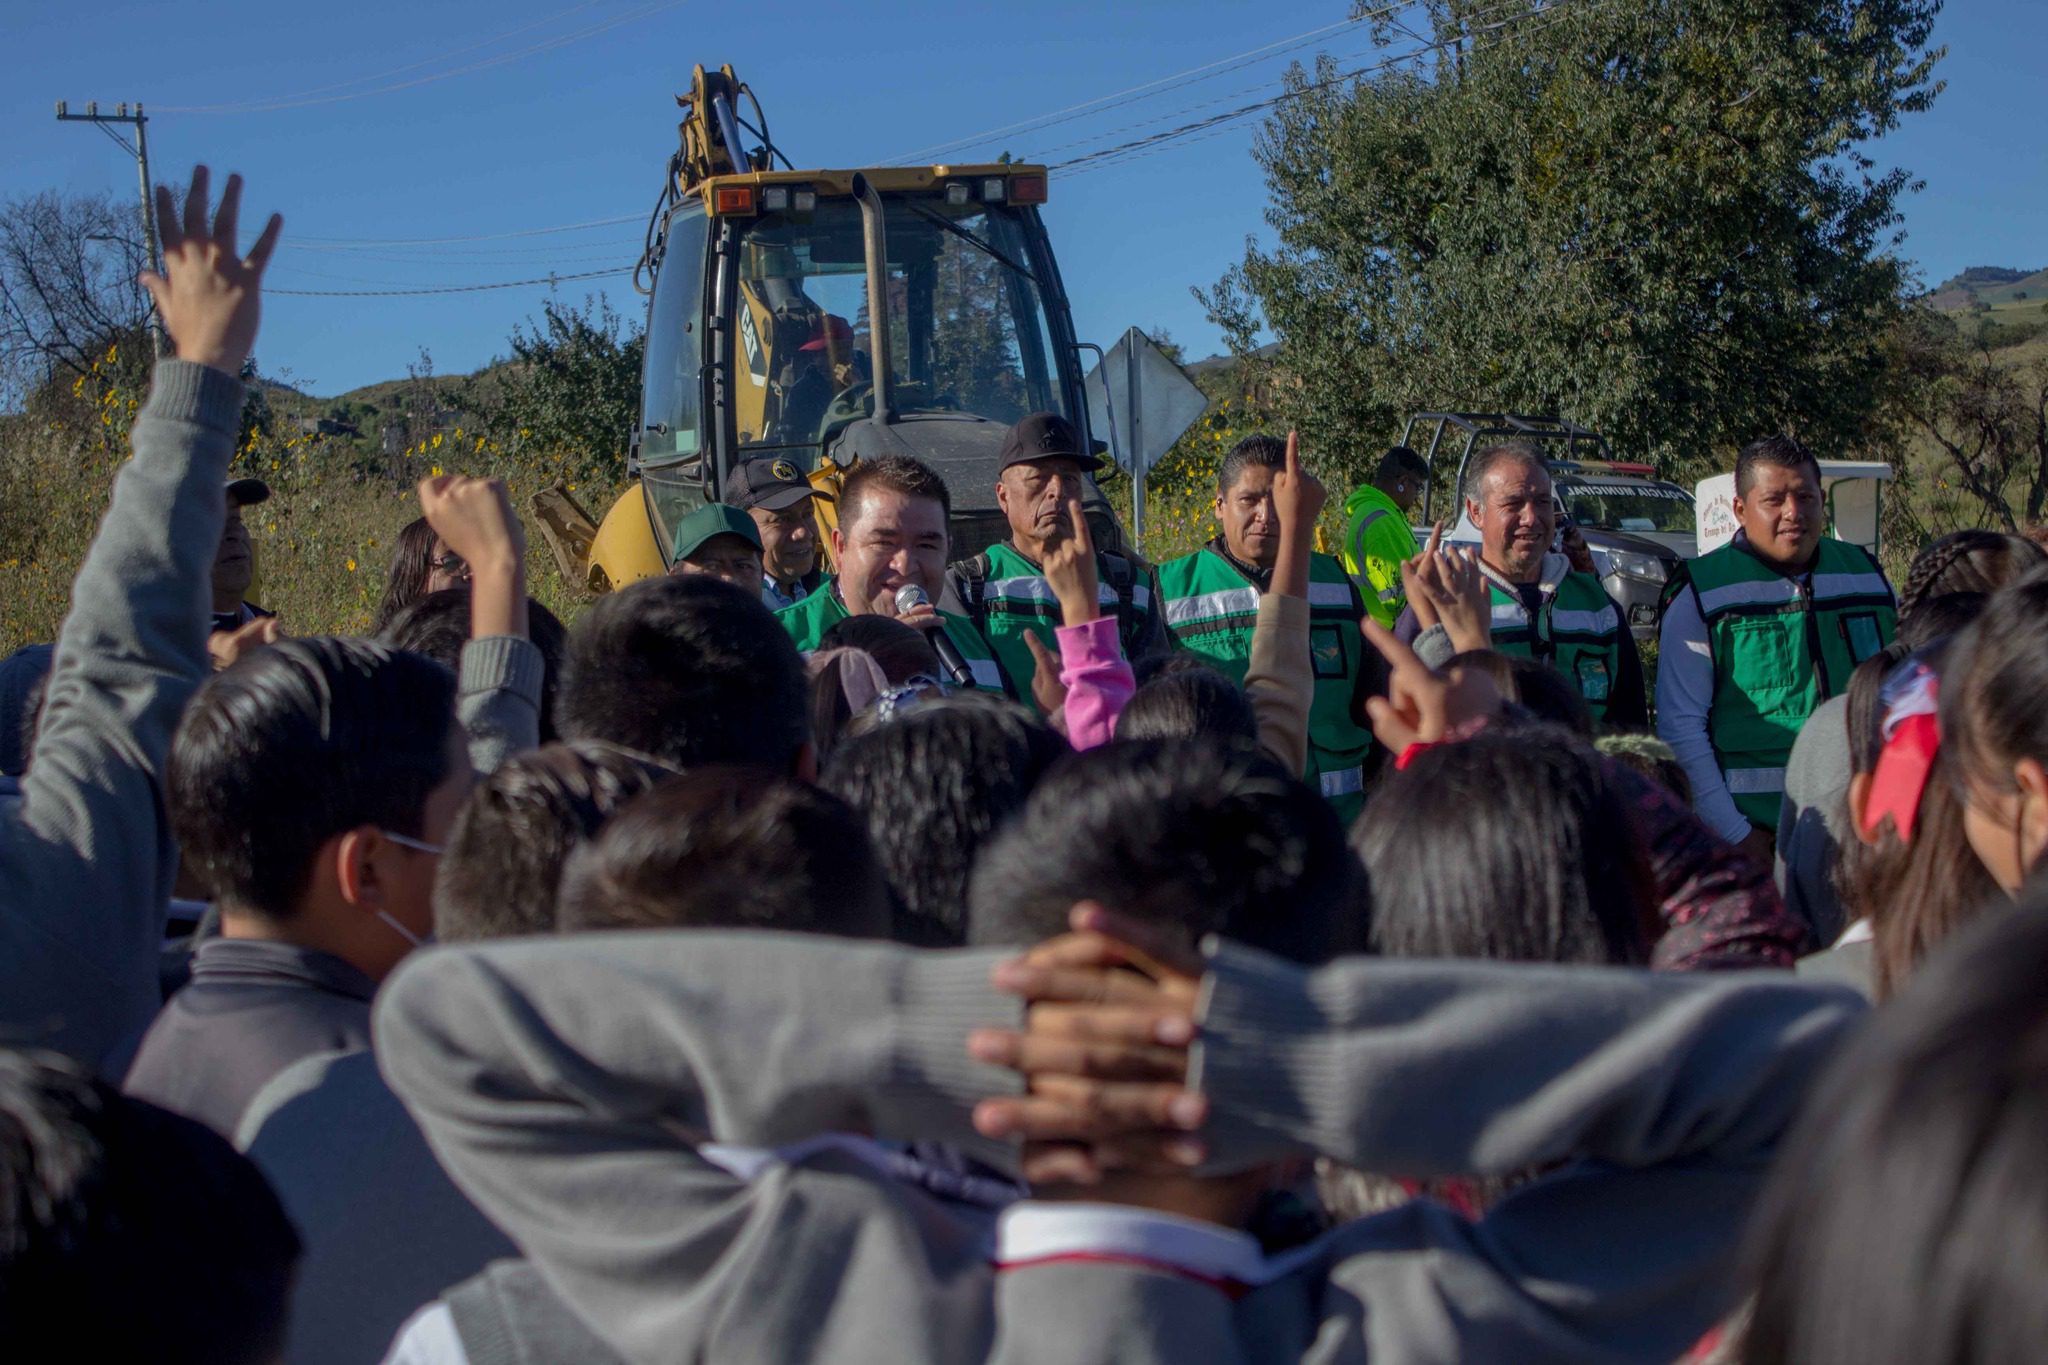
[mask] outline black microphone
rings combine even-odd
[[[967,688],[974,686],[974,673],[942,625],[937,628],[922,632],[933,647],[946,671],[956,686]],[[916,608],[930,606],[930,598],[923,588],[915,584],[906,584],[896,589],[895,602],[899,615],[907,614]]]

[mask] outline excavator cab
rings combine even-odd
[[[1038,207],[1048,197],[1045,167],[1008,164],[805,171],[769,168],[779,156],[759,123],[760,147],[742,154],[734,109],[745,91],[726,68],[708,75],[700,66],[686,107],[692,110],[651,227],[641,276],[651,276],[640,421],[629,464],[636,479],[591,536],[548,534],[564,559],[576,558],[583,580],[600,590],[667,571],[676,523],[721,493],[724,477],[739,460],[789,459],[828,496],[857,461],[900,452],[926,461],[946,480],[953,502],[952,555],[968,556],[1009,534],[994,498],[998,450],[1009,425],[1033,411],[1058,411],[1087,433],[1088,413],[1068,305]],[[1083,497],[1099,546],[1122,551],[1124,534],[1092,481]],[[819,498],[820,533],[832,528],[832,502]]]

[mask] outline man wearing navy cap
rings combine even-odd
[[[242,516],[242,508],[266,502],[272,494],[267,484],[256,477],[229,480],[225,486],[226,520],[211,571],[212,631],[233,631],[253,621],[274,616],[273,612],[244,600],[254,578],[253,546]]]
[[[1066,622],[1041,566],[1048,547],[1070,532],[1068,507],[1083,496],[1083,474],[1099,470],[1102,461],[1086,448],[1075,425],[1055,412],[1041,412],[1025,417],[1011,428],[1000,451],[996,496],[1010,526],[1011,537],[972,559],[957,562],[948,569],[949,586],[1013,678],[1030,679],[1036,664],[1025,635],[1035,633],[1049,650],[1058,653],[1053,630]],[[1100,612],[1117,619],[1119,638],[1126,658],[1133,660],[1167,650],[1165,631],[1154,606],[1148,576],[1121,554],[1097,552]]]
[[[826,577],[818,561],[818,535],[812,500],[820,496],[794,461],[784,457],[752,459],[736,464],[724,480],[724,502],[745,512],[756,527],[761,554],[761,592],[763,604],[776,611],[796,604],[818,588]]]

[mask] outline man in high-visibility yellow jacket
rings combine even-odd
[[[1340,557],[1344,567],[1359,588],[1368,612],[1382,624],[1392,628],[1405,603],[1399,565],[1420,551],[1407,517],[1408,511],[1427,486],[1428,465],[1413,449],[1397,445],[1383,455],[1372,482],[1353,491],[1344,503],[1346,529]]]

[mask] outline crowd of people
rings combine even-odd
[[[242,252],[235,177],[213,208],[203,168],[181,206],[159,191],[165,270],[144,278],[172,338],[57,640],[0,666],[0,1356],[174,1362],[1158,1361],[1983,1362],[2048,1352],[2048,1303],[2031,1277],[2048,1224],[2048,889],[2030,879],[2048,832],[2048,554],[2026,537],[1963,531],[1927,547],[1896,594],[1869,553],[1828,537],[1815,459],[1784,435],[1746,446],[1735,466],[1740,534],[1668,585],[1653,688],[1626,619],[1558,525],[1543,459],[1514,444],[1478,452],[1462,489],[1476,547],[1417,541],[1406,519],[1428,469],[1397,448],[1347,504],[1341,556],[1315,549],[1326,494],[1291,437],[1243,440],[1218,473],[1215,540],[1163,565],[1098,550],[1080,499],[1097,458],[1070,421],[1043,412],[1011,428],[996,488],[1010,538],[964,559],[949,554],[950,489],[931,467],[893,455],[848,470],[822,536],[815,487],[787,460],[745,462],[668,537],[675,569],[600,596],[566,629],[527,595],[524,533],[501,484],[448,474],[422,482],[372,638],[298,637],[252,604],[243,508],[270,490],[228,475],[275,220]]]

